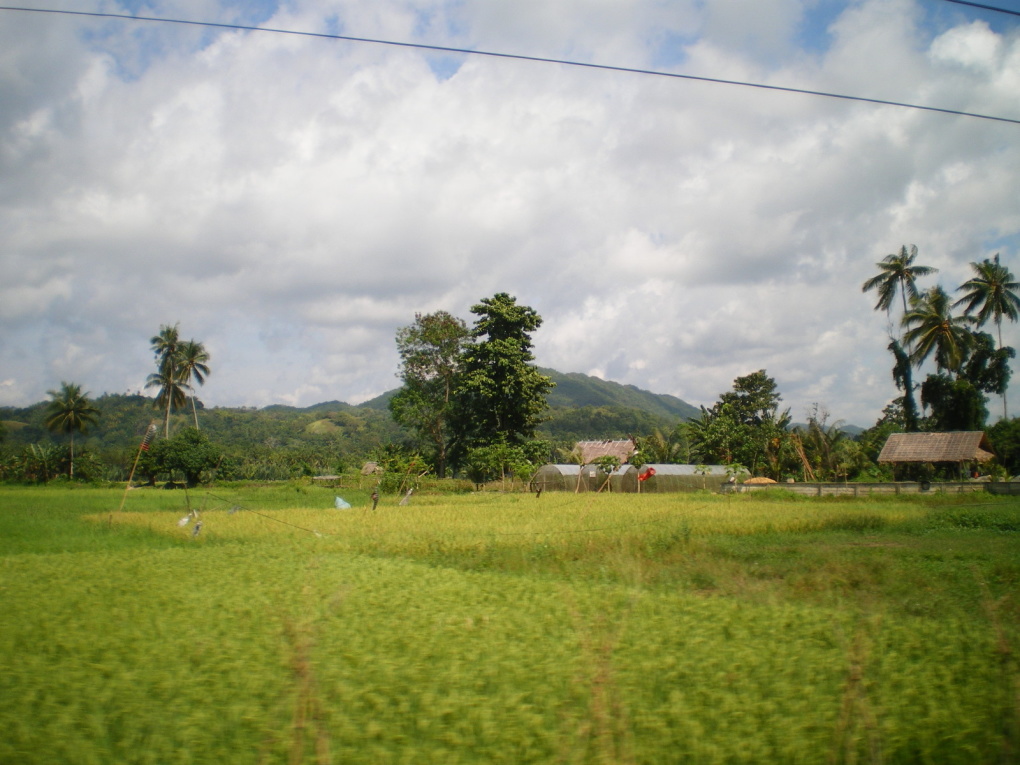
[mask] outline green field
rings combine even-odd
[[[354,509],[334,510],[332,490],[295,484],[275,487],[231,487],[189,492],[133,490],[118,513],[122,492],[98,489],[0,488],[0,763],[1010,763],[1020,756],[1020,501],[983,495],[857,500],[695,495],[489,494],[414,497],[407,508],[387,496],[373,514],[364,494],[344,492]],[[190,507],[198,511],[202,531],[177,524]]]

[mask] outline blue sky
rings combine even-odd
[[[766,368],[798,420],[817,401],[836,418],[869,426],[894,395],[887,336],[896,330],[859,288],[883,256],[915,243],[922,262],[940,269],[936,282],[952,290],[969,276],[969,262],[994,255],[1020,273],[1020,125],[673,79],[302,37],[44,14],[0,13],[0,405],[30,404],[67,379],[94,393],[141,390],[153,364],[147,339],[168,322],[210,349],[213,373],[199,394],[208,405],[311,404],[335,398],[357,404],[396,385],[395,332],[421,312],[447,310],[470,320],[469,306],[498,291],[509,291],[545,317],[534,343],[539,363],[566,372],[586,372],[709,406],[740,375]],[[928,0],[712,0],[454,2],[411,0],[285,2],[25,0],[29,6],[238,23],[512,53],[852,94],[1020,118],[1020,33],[1014,17]],[[1017,327],[1005,327],[1006,342],[1020,346]]]

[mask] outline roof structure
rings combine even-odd
[[[602,457],[609,456],[617,457],[621,463],[627,463],[637,450],[637,445],[632,439],[622,440],[580,441],[576,443],[575,448],[581,452],[581,461],[587,465]]]
[[[994,458],[989,441],[984,431],[963,431],[961,432],[929,433],[896,433],[890,435],[878,458],[878,462],[883,463],[922,462],[920,463],[987,461]]]

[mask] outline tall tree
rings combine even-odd
[[[979,326],[984,326],[990,318],[997,327],[998,343],[999,350],[1003,349],[1001,326],[1004,317],[1015,323],[1020,317],[1020,298],[1016,294],[1020,286],[1008,268],[1000,264],[998,252],[992,260],[985,259],[979,263],[973,261],[970,265],[975,275],[957,289],[958,292],[967,290],[966,294],[954,303],[953,307],[964,306],[965,314],[969,315],[976,311],[976,318]],[[1003,417],[1008,417],[1005,387],[1001,394],[1003,401]]]
[[[554,384],[533,365],[531,334],[541,326],[542,319],[532,307],[517,304],[516,298],[506,293],[498,293],[472,307],[471,312],[478,316],[471,333],[473,342],[464,350],[462,371],[455,394],[456,406],[456,427],[463,449],[500,443],[516,446],[534,438],[537,425],[541,422],[548,405],[546,397]]]
[[[638,451],[635,457],[642,463],[668,464],[673,463],[687,463],[691,461],[691,448],[687,435],[687,427],[681,424],[671,431],[665,433],[657,427],[650,435],[638,439]]]
[[[721,394],[718,402],[710,409],[702,408],[701,418],[690,422],[691,439],[704,459],[723,464],[738,463],[747,467],[754,473],[769,472],[776,478],[780,477],[789,442],[788,428],[791,420],[789,410],[779,411],[780,396],[775,380],[767,375],[764,369],[734,380],[733,390]]]
[[[179,325],[161,325],[159,333],[149,340],[156,359],[157,373],[150,374],[145,384],[146,388],[159,387],[156,405],[164,410],[164,437],[169,438],[169,419],[171,408],[177,408],[183,405],[186,399],[180,387],[180,379],[178,363],[180,343]]]
[[[169,369],[161,369],[155,373],[149,375],[145,384],[145,388],[154,388],[158,390],[154,404],[155,408],[165,413],[164,426],[164,437],[169,439],[169,415],[172,410],[178,410],[186,406],[187,398],[178,376],[171,376]]]
[[[957,373],[971,343],[972,334],[969,328],[977,322],[974,318],[966,315],[953,316],[949,295],[940,286],[934,286],[911,300],[910,309],[904,316],[902,322],[907,329],[904,335],[908,347],[912,347],[911,360],[917,367],[933,355],[938,369]]]
[[[210,372],[208,364],[210,357],[203,344],[192,339],[179,344],[178,349],[178,369],[181,383],[190,388],[195,429],[199,429],[197,415],[196,394],[194,384],[203,385]]]
[[[906,432],[917,432],[919,424],[919,415],[914,390],[912,363],[908,354],[902,347],[898,340],[892,338],[888,349],[893,355],[895,360],[892,375],[897,388],[902,391],[901,406],[903,425]]]
[[[881,272],[864,282],[862,286],[862,292],[877,290],[879,298],[874,310],[884,310],[888,313],[898,290],[901,297],[904,315],[906,315],[908,298],[916,298],[919,294],[915,283],[918,277],[930,275],[937,272],[936,268],[915,264],[918,249],[914,244],[908,248],[904,244],[898,253],[890,254],[875,265]]]
[[[70,450],[69,477],[74,478],[74,436],[75,432],[86,433],[89,426],[94,424],[100,412],[92,404],[87,393],[83,393],[80,386],[72,383],[62,382],[60,391],[52,390],[48,391],[51,399],[47,406],[45,425],[51,432],[61,432],[70,434]]]
[[[402,389],[389,401],[390,411],[397,422],[415,431],[433,450],[436,473],[440,478],[445,477],[451,435],[449,425],[453,403],[452,399],[461,367],[461,356],[470,334],[465,322],[445,311],[439,311],[428,315],[416,314],[414,323],[397,331],[396,342],[401,361],[400,377],[403,383]]]

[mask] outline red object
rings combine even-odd
[[[648,467],[646,471],[638,475],[638,480],[642,482],[655,475],[656,472],[654,468]]]

